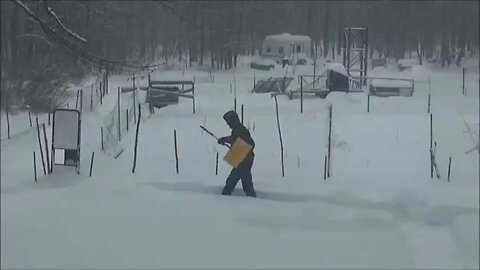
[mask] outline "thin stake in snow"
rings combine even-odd
[[[38,117],[36,117],[37,133],[38,140],[40,151],[42,163],[44,174],[45,175],[47,175],[46,167],[45,166],[45,162],[43,154],[42,145],[40,135],[40,130],[38,121]]]
[[[255,89],[256,83],[256,74],[254,74],[253,83],[253,89]]]
[[[103,127],[101,127],[101,150],[104,151],[104,147],[103,132]]]
[[[218,175],[218,166],[219,154],[220,153],[216,152],[216,165],[215,169],[216,167],[215,171],[215,175]]]
[[[120,88],[119,86],[117,91],[118,95],[117,102],[118,107],[117,105],[118,122],[118,139],[120,142],[121,138],[121,121],[120,114],[121,116],[120,111]]]
[[[232,94],[232,83],[230,83],[229,86],[230,94]]]
[[[82,114],[83,110],[83,89],[80,89],[80,111]]]
[[[33,153],[33,157],[34,173],[34,177],[36,184],[37,182],[37,177],[36,162],[36,155],[34,151]]]
[[[465,76],[466,70],[464,67],[462,70],[462,95],[466,96],[464,95],[466,95],[465,80]]]
[[[9,116],[8,107],[6,110],[7,126],[7,134],[9,140],[10,138],[10,125]]]
[[[449,182],[450,181],[451,169],[451,165],[452,157],[449,157],[448,173],[447,181]]]
[[[192,97],[193,95],[192,102],[193,109],[193,113],[194,115],[196,111],[195,106],[195,87],[193,82],[192,87]]]
[[[32,122],[31,116],[31,112],[29,110],[28,114],[30,127],[33,127]]]
[[[429,93],[428,98],[428,104],[427,113],[430,113],[431,101],[431,96]]]
[[[94,152],[92,152],[91,159],[90,169],[89,173],[89,177],[93,176],[92,175],[92,172],[94,160]]]
[[[369,113],[370,109],[370,94],[367,94],[367,113]]]
[[[99,84],[100,98],[100,103],[102,106],[103,102],[103,96],[101,88],[102,90],[102,83],[100,80]]]
[[[241,107],[241,122],[243,126],[244,120],[244,104],[242,104]]]
[[[431,154],[431,156],[433,167],[435,171],[437,179],[440,179],[440,175],[439,171],[438,166],[435,159],[436,149],[437,144],[436,140],[434,146],[435,144],[433,151],[432,149],[430,150]]]
[[[48,124],[50,127],[51,123],[51,114],[49,111],[48,116]]]
[[[178,175],[179,171],[179,162],[178,157],[177,140],[177,134],[175,129],[174,131],[174,148],[175,152],[176,168],[176,172]]]
[[[128,107],[126,110],[126,127],[127,133],[129,130],[129,126],[128,111]]]
[[[328,162],[327,173],[327,177],[330,177],[331,173],[331,147],[332,129],[332,116],[333,106],[334,105],[330,104],[329,109],[329,125],[328,144]]]
[[[47,165],[47,171],[49,175],[50,173],[50,165],[49,150],[47,138],[45,125],[46,124],[42,123],[43,131],[45,146],[45,153]]]
[[[280,125],[278,107],[278,103],[277,98],[278,97],[274,96],[275,102],[276,114],[277,124],[279,135],[280,144],[281,158],[282,173],[282,177],[286,176],[285,175],[284,167],[283,146],[283,142],[282,138]]]
[[[237,101],[235,96],[234,99],[234,111],[237,112]]]
[[[136,163],[137,156],[138,138],[139,129],[141,116],[141,108],[139,103],[138,108],[138,118],[136,130],[135,142],[134,149],[134,159],[133,164],[132,173],[135,173]]]
[[[324,160],[324,180],[326,180],[327,175],[326,171],[327,173],[327,155],[325,155]]]
[[[300,109],[302,114],[303,112],[303,79],[302,77],[300,84],[301,82],[300,93],[301,93],[300,98]]]

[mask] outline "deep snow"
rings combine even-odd
[[[24,112],[11,117],[13,137],[6,140],[4,114],[2,114],[1,147],[1,268],[331,268],[440,268],[451,269],[479,267],[479,166],[478,152],[464,153],[477,144],[479,127],[478,70],[467,74],[468,96],[461,96],[461,69],[454,68],[443,70],[414,66],[411,71],[397,72],[392,67],[369,70],[369,75],[416,79],[413,97],[370,98],[370,113],[366,113],[367,97],[364,93],[331,93],[324,99],[305,96],[304,113],[300,115],[300,100],[278,96],[282,134],[285,145],[285,178],[281,177],[279,143],[274,103],[269,94],[252,94],[253,81],[286,74],[279,66],[270,71],[249,70],[246,56],[234,75],[231,71],[215,72],[213,84],[209,73],[196,70],[154,72],[152,79],[195,79],[196,114],[192,115],[192,101],[181,98],[179,104],[160,109],[150,116],[144,106],[142,110],[136,172],[132,174],[134,135],[133,120],[116,147],[125,149],[118,159],[100,151],[100,125],[106,124],[117,100],[117,87],[132,85],[125,75],[111,76],[109,96],[94,111],[84,110],[82,122],[82,166],[80,176],[70,168],[57,168],[54,175],[44,176],[37,158],[38,184],[33,181],[32,151],[39,153],[35,129],[29,129],[28,117]],[[244,198],[240,182],[233,197],[219,196],[230,167],[220,159],[219,176],[215,176],[215,156],[218,151],[222,158],[226,150],[198,127],[204,125],[219,136],[230,132],[220,116],[233,107],[234,91],[237,97],[237,111],[243,103],[245,122],[256,142],[253,178],[259,199]],[[432,96],[433,130],[441,179],[430,179],[429,151],[429,117],[427,113],[428,77]],[[323,181],[323,167],[328,135],[327,110],[329,104],[333,104],[332,177]],[[176,175],[173,142],[173,129],[178,134],[180,173]],[[313,73],[313,66],[296,66],[295,75]],[[91,151],[96,151],[92,178],[88,178]],[[446,181],[448,157],[452,157],[451,182]],[[130,103],[131,93],[123,93],[121,108]],[[90,89],[93,77],[82,87]],[[288,89],[297,89],[296,79]],[[322,63],[316,72],[321,75]],[[46,123],[45,114],[39,120]],[[139,84],[146,84],[146,77]]]

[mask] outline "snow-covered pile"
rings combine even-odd
[[[335,71],[336,72],[348,77],[349,75],[347,71],[343,65],[339,63],[335,63],[331,62],[330,63],[326,63],[326,69]]]
[[[414,58],[410,58],[408,59],[399,59],[397,62],[398,67],[402,69],[407,69],[411,68],[416,65],[418,65],[418,59]]]
[[[254,58],[251,62],[253,64],[261,65],[266,66],[274,66],[274,68],[277,64],[274,60],[262,57],[256,57],[258,58]]]
[[[289,61],[293,64],[302,65],[312,65],[314,64],[313,60],[304,53],[296,53],[292,55],[292,59]]]

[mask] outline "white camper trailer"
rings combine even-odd
[[[272,59],[280,64],[285,56],[289,59],[293,59],[297,55],[304,55],[311,58],[311,41],[310,37],[301,35],[293,35],[286,33],[282,33],[284,34],[266,36],[263,43],[261,56],[263,57]]]

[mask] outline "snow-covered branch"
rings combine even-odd
[[[87,41],[87,40],[78,34],[74,32],[65,26],[61,21],[56,14],[47,4],[46,0],[44,0],[44,4],[48,14],[52,16],[62,28],[64,30],[71,36],[82,42],[86,43]]]

